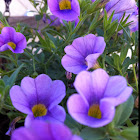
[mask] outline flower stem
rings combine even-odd
[[[137,92],[138,94],[138,83],[136,75],[135,67],[133,63],[133,71],[135,80]]]

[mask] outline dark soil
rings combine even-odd
[[[8,131],[9,128],[9,125],[10,121],[8,117],[4,115],[0,114],[0,140],[10,140],[10,137],[4,134]]]

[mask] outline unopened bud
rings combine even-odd
[[[69,80],[73,79],[72,78],[72,73],[67,71],[66,71],[65,75],[66,73],[66,78]]]

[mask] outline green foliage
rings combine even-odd
[[[80,134],[81,137],[85,140],[94,140],[92,139],[97,140],[104,140],[106,133],[105,134],[105,129],[103,128],[92,128],[86,127],[83,129],[82,130]]]
[[[37,14],[35,17],[37,24],[35,28],[30,27],[26,24],[22,23],[18,23],[16,27],[14,27],[17,32],[21,32],[26,38],[28,42],[27,47],[22,54],[14,54],[10,51],[0,52],[0,113],[8,116],[11,121],[18,116],[26,117],[26,115],[17,111],[13,106],[10,99],[9,92],[10,88],[14,85],[20,85],[21,80],[26,76],[34,78],[43,73],[49,75],[52,80],[62,80],[66,87],[66,96],[60,104],[64,107],[67,113],[65,123],[72,131],[72,133],[79,135],[85,140],[136,140],[138,137],[138,109],[134,107],[134,100],[138,95],[138,57],[139,53],[138,41],[139,37],[138,35],[138,31],[132,33],[128,26],[132,23],[131,22],[127,22],[130,15],[126,16],[125,12],[120,21],[116,20],[112,20],[115,12],[108,16],[107,12],[104,7],[105,7],[105,3],[102,4],[103,1],[97,0],[93,3],[89,0],[78,0],[80,5],[80,10],[81,10],[78,23],[75,27],[75,22],[68,22],[63,20],[64,25],[62,24],[58,26],[52,26],[47,23],[45,27],[41,29],[39,27],[39,23],[42,19],[44,14],[48,9],[47,0],[37,1],[29,0],[32,4],[37,10]],[[89,33],[104,37],[106,44],[105,50],[102,55],[98,58],[98,62],[101,68],[105,69],[110,76],[120,75],[126,78],[128,86],[131,86],[133,89],[133,93],[128,100],[124,103],[116,107],[116,111],[114,119],[111,123],[106,126],[98,128],[92,128],[82,125],[77,122],[68,114],[67,109],[67,100],[72,94],[77,92],[73,86],[76,75],[73,74],[71,80],[66,79],[65,70],[61,64],[61,60],[65,53],[64,48],[72,43],[74,39],[87,35]],[[5,26],[10,26],[6,20],[0,11],[0,19],[1,23]],[[119,33],[122,31],[122,34]],[[38,5],[42,4],[42,6]],[[1,28],[0,31],[1,34]]]
[[[132,95],[131,95],[128,100],[124,103],[118,106],[116,110],[116,114],[115,112],[116,116],[114,117],[114,121],[113,122],[115,126],[119,126],[125,123],[125,122],[130,116],[133,110],[134,104],[134,100]]]

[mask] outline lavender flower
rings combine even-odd
[[[132,88],[127,86],[127,83],[125,78],[121,76],[115,76],[109,77],[109,75],[102,69],[97,69],[92,72],[83,71],[78,74],[75,80],[74,85],[79,94],[73,94],[73,95],[69,97],[67,104],[68,111],[69,113],[75,120],[84,125],[95,128],[104,126],[111,122],[113,120],[115,113],[115,107],[124,102],[128,99],[132,92]]]
[[[53,15],[54,15],[61,19],[68,21],[72,21],[79,17],[80,15],[80,8],[78,0],[48,0],[48,4],[49,8]]]
[[[47,121],[60,122],[64,122],[66,114],[65,115],[65,111],[62,107],[58,105],[64,97],[66,93],[65,92],[65,86],[63,82],[59,80],[52,81],[49,76],[45,75],[46,74],[42,74],[35,78],[35,79],[28,77],[23,78],[21,82],[21,86],[16,86],[18,85],[13,86],[10,90],[10,96],[12,103],[16,109],[26,114],[28,114],[25,120],[25,124],[26,126],[30,125],[31,121],[35,119],[43,120]]]
[[[13,27],[3,27],[3,28],[0,35],[0,52],[2,52],[10,49],[13,53],[22,53],[25,51],[22,49],[25,49],[27,45],[26,39],[24,35],[18,32],[17,33]]]
[[[64,49],[66,53],[65,57],[64,55],[61,61],[62,65],[66,70],[75,74],[77,74],[81,71],[86,70],[90,70],[88,69],[93,68],[96,63],[97,59],[103,52],[105,48],[106,43],[104,42],[104,38],[102,37],[96,37],[95,35],[91,34],[87,35],[83,37],[80,37],[74,40],[72,44],[73,45],[66,46],[66,48]]]
[[[27,127],[22,127],[18,128],[12,133],[11,140],[82,140],[79,136],[75,135],[72,135],[72,134],[69,128],[63,124],[53,123],[48,123],[38,120],[34,120],[29,127],[25,128]]]

